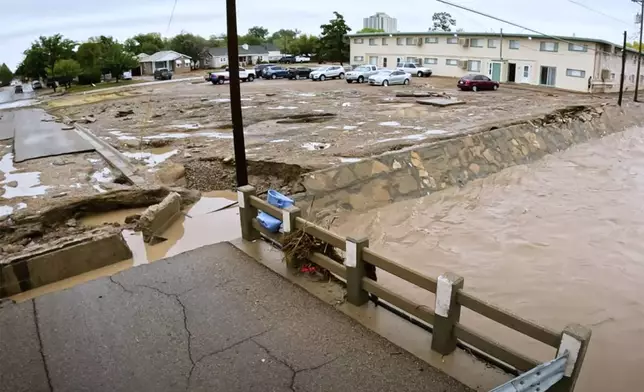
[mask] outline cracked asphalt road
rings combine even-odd
[[[108,278],[104,278],[20,304],[0,303],[0,391],[220,391],[224,392],[247,391],[470,391],[467,387],[390,343],[257,263],[228,243],[205,247],[148,265],[137,267]]]

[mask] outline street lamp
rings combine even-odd
[[[636,78],[634,98],[634,101],[638,102],[638,94],[640,75],[641,60],[642,50],[643,27],[644,23],[643,24],[644,18],[644,0],[631,0],[636,3],[641,4],[641,10],[639,14],[640,34],[638,48],[638,56]],[[626,50],[626,48],[623,49]]]

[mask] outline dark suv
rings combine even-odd
[[[280,58],[279,63],[291,64],[296,63],[296,59],[295,56],[282,56],[284,57]]]
[[[154,71],[154,79],[157,80],[171,80],[173,75],[173,73],[167,69],[163,68],[164,69],[158,69]]]
[[[265,68],[274,66],[277,64],[258,64],[255,68],[255,73],[258,78],[263,76],[263,72]]]

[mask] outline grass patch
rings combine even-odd
[[[91,91],[114,87],[131,85],[141,83],[146,81],[142,80],[120,80],[117,84],[116,81],[101,82],[95,85],[96,86],[90,85],[74,85],[70,88],[66,90],[69,93],[75,93]]]

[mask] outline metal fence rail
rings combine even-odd
[[[369,239],[345,238],[305,220],[297,207],[281,209],[271,205],[255,196],[255,189],[251,186],[242,186],[238,190],[242,236],[244,240],[255,240],[263,236],[282,244],[283,234],[270,232],[261,226],[256,219],[258,209],[282,221],[285,234],[299,229],[346,253],[343,265],[320,253],[310,255],[310,261],[328,270],[345,280],[347,284],[347,301],[356,306],[365,305],[372,294],[408,314],[432,326],[433,330],[431,349],[441,354],[448,355],[455,350],[459,340],[521,372],[527,372],[539,365],[537,361],[502,345],[489,337],[484,336],[460,323],[461,305],[504,326],[547,345],[558,349],[555,359],[566,356],[565,371],[561,379],[557,380],[551,390],[559,392],[568,392],[573,390],[581,368],[591,333],[588,328],[573,323],[561,331],[555,331],[520,317],[510,312],[480,299],[463,289],[465,279],[452,273],[444,273],[436,279],[421,274],[369,249]],[[366,264],[380,268],[403,280],[435,294],[434,309],[409,299],[366,277]]]

